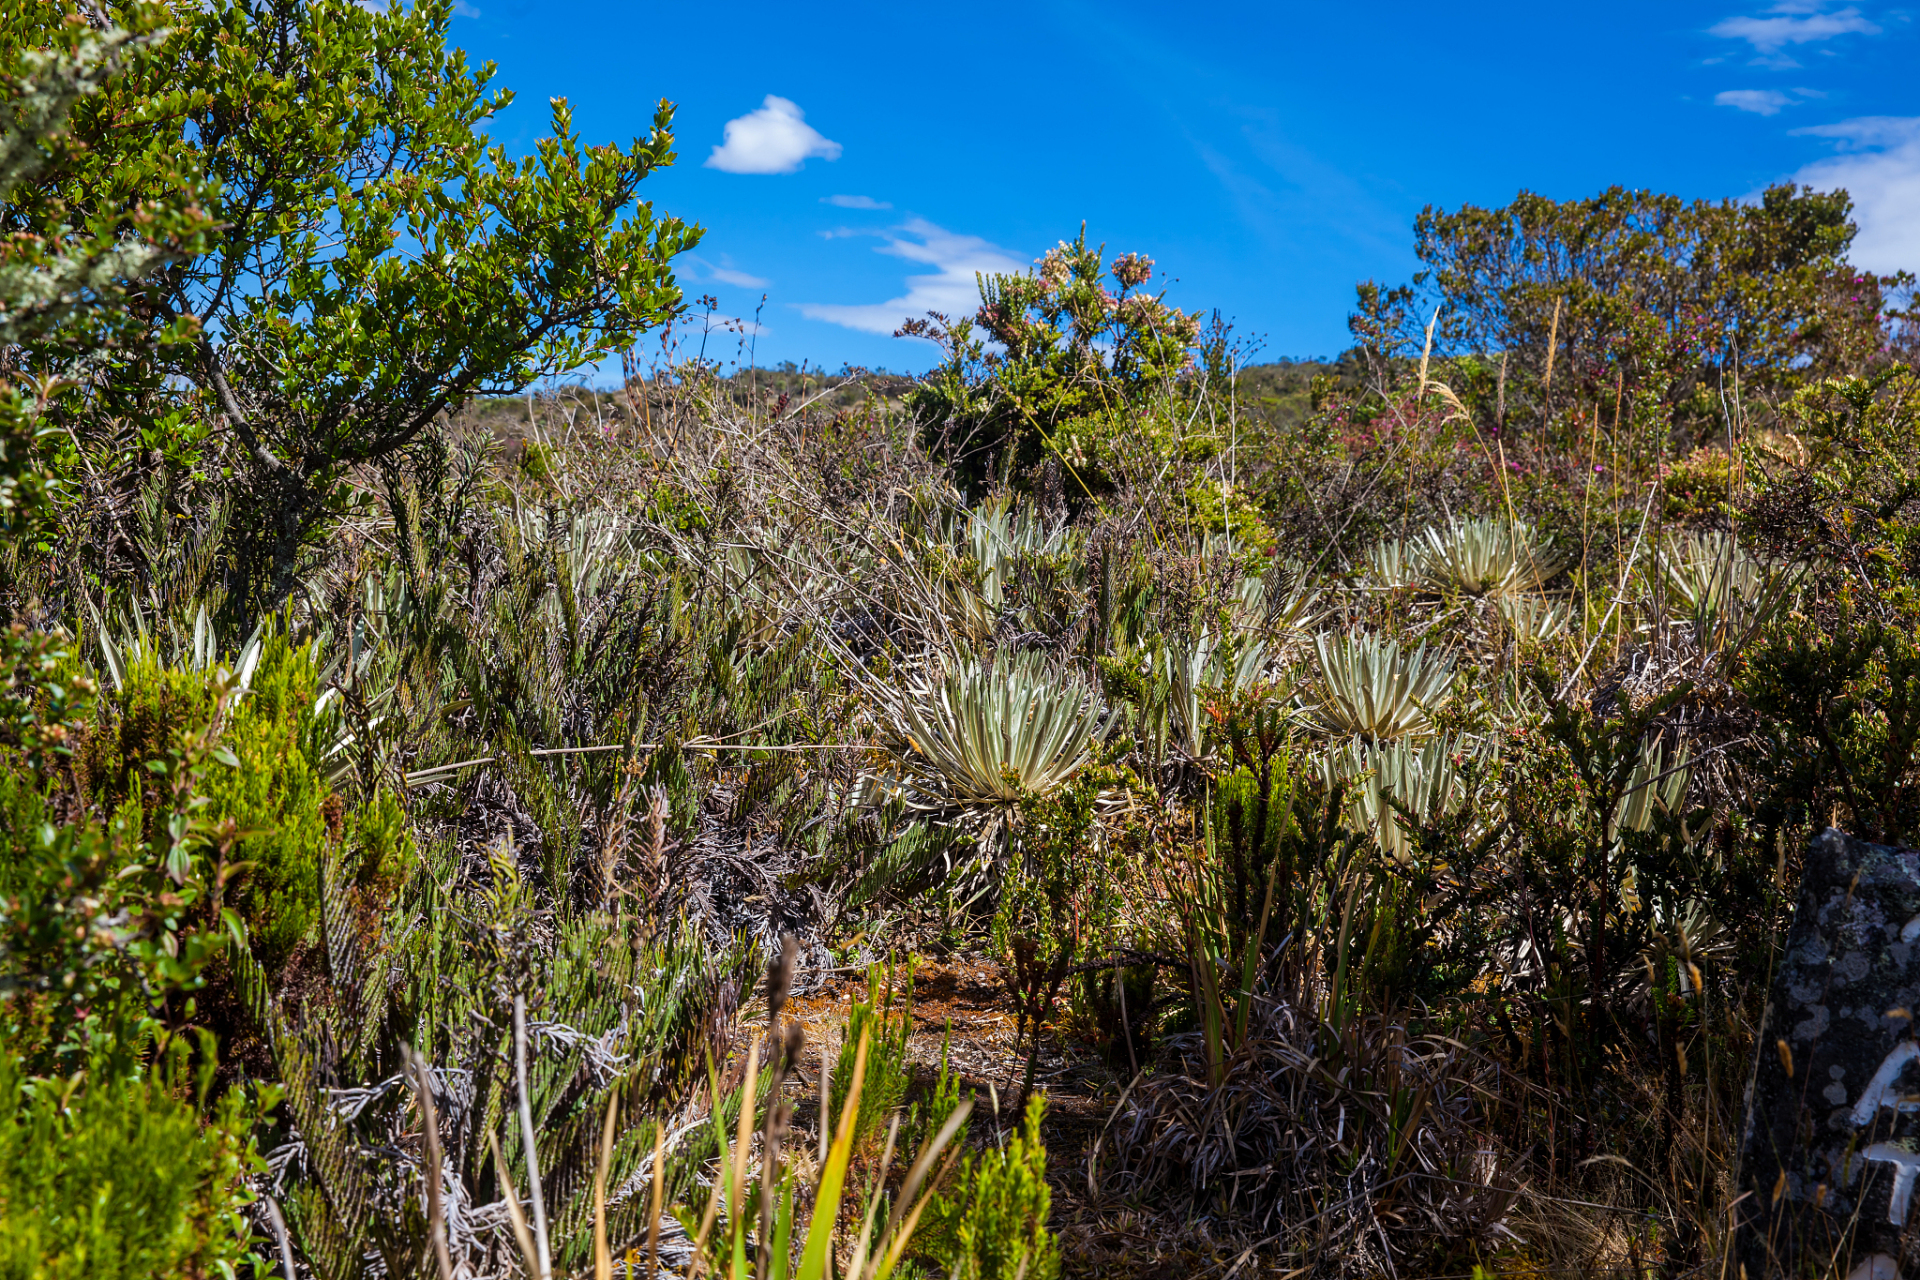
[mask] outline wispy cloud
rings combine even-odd
[[[820,198],[822,203],[846,209],[865,210],[892,210],[892,203],[879,201],[864,195],[848,195],[838,194]]]
[[[770,283],[768,279],[755,276],[745,272],[726,267],[714,267],[709,269],[709,278],[724,284],[750,289],[767,287]]]
[[[1714,96],[1715,105],[1731,107],[1741,111],[1766,116],[1776,115],[1784,108],[1798,104],[1798,99],[1782,91],[1747,89],[1722,91]]]
[[[1840,154],[1809,164],[1793,175],[1795,181],[1824,190],[1845,189],[1851,195],[1859,231],[1849,256],[1857,266],[1883,273],[1920,268],[1920,117],[1879,117],[1858,118],[1792,131],[1797,135],[1827,138],[1838,144]]]
[[[1784,51],[1790,46],[1808,45],[1851,34],[1874,35],[1883,29],[1865,16],[1860,9],[1852,5],[1829,11],[1826,0],[1782,0],[1759,16],[1737,16],[1724,19],[1708,29],[1710,35],[1747,42],[1755,53],[1754,64],[1779,69],[1791,68],[1800,65]]]
[[[797,309],[806,317],[869,333],[891,334],[906,320],[935,310],[954,316],[970,312],[978,302],[977,274],[1006,274],[1024,270],[1029,264],[1011,252],[982,238],[954,233],[921,218],[913,218],[898,227],[877,234],[884,240],[875,251],[933,267],[934,272],[906,277],[906,294],[884,302],[867,304],[800,304]]]
[[[716,145],[704,166],[735,174],[776,174],[794,172],[810,157],[836,160],[842,153],[842,145],[827,138],[805,122],[803,110],[791,100],[769,94],[760,108],[725,123],[723,144]]]
[[[688,254],[681,261],[686,264],[683,273],[687,278],[696,281],[711,281],[743,288],[760,289],[770,285],[770,280],[752,274],[738,268],[729,254],[722,253],[717,264],[698,254]]]
[[[1240,138],[1245,147],[1238,157],[1204,139],[1189,136],[1197,156],[1232,200],[1239,219],[1272,245],[1293,252],[1323,252],[1328,234],[1369,256],[1402,254],[1407,220],[1400,211],[1390,209],[1357,179],[1291,138],[1279,113],[1268,107],[1240,107]]]

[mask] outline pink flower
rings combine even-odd
[[[1111,269],[1112,275],[1123,288],[1132,288],[1144,283],[1151,277],[1153,266],[1152,260],[1143,255],[1130,253],[1122,256],[1115,261]]]

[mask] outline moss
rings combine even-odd
[[[16,1100],[10,1122],[0,1125],[0,1280],[59,1280],[106,1276],[137,1277],[231,1275],[246,1264],[251,1232],[242,1208],[251,1199],[248,1177],[263,1166],[245,1135],[250,1119],[234,1094],[217,1106],[213,1123],[203,1124],[192,1101],[155,1079],[123,1079],[98,1069],[73,1082],[27,1080],[12,1053],[0,1053],[0,1093]]]
[[[229,856],[247,867],[228,895],[247,926],[258,958],[272,972],[312,933],[318,920],[319,858],[327,838],[326,802],[329,790],[302,747],[311,723],[318,681],[312,651],[276,637],[267,642],[246,695],[239,701],[223,740],[238,760],[238,767],[211,771],[205,784],[213,822],[229,820],[244,834]]]

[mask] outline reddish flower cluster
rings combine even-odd
[[[1166,308],[1155,298],[1145,295],[1133,295],[1118,303],[1118,318],[1128,324],[1153,325],[1166,315]]]
[[[1121,256],[1112,264],[1111,273],[1116,281],[1125,289],[1130,289],[1143,284],[1151,277],[1153,269],[1153,261],[1144,255],[1135,253],[1130,253]]]

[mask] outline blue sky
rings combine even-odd
[[[1855,260],[1879,271],[1920,266],[1920,14],[1868,0],[1584,5],[977,3],[967,5],[616,4],[470,0],[452,36],[520,95],[493,133],[519,153],[545,130],[548,97],[567,96],[589,142],[644,133],[656,98],[678,102],[679,162],[647,182],[643,195],[708,231],[680,274],[690,296],[713,294],[723,315],[759,320],[754,358],[921,371],[935,358],[927,343],[888,337],[897,320],[926,309],[971,310],[974,271],[1023,267],[1086,221],[1090,240],[1154,258],[1173,306],[1221,310],[1270,357],[1331,355],[1346,345],[1345,318],[1357,280],[1403,281],[1413,270],[1411,220],[1424,205],[1502,204],[1523,187],[1567,199],[1620,183],[1699,197],[1740,197],[1788,176],[1854,191],[1862,229]],[[708,351],[732,362],[741,340],[730,334],[713,338]]]

